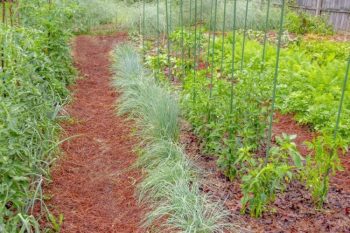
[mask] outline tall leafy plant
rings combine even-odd
[[[4,48],[4,65],[0,72],[0,129],[0,230],[7,232],[40,232],[40,227],[33,214],[33,207],[38,201],[43,202],[41,188],[43,177],[47,177],[49,166],[55,157],[57,150],[59,126],[58,121],[58,114],[68,95],[66,85],[72,82],[74,75],[72,67],[68,41],[71,35],[71,30],[69,22],[72,16],[70,5],[57,5],[53,3],[49,5],[47,1],[36,0],[22,3],[19,11],[21,19],[21,25],[12,27],[0,24],[0,40]]]

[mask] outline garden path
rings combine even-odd
[[[63,233],[107,233],[140,232],[139,225],[142,213],[134,197],[134,186],[136,181],[141,176],[139,171],[131,170],[130,166],[136,158],[133,149],[137,139],[130,137],[131,129],[122,117],[118,117],[115,113],[115,103],[118,95],[111,86],[110,57],[111,51],[116,44],[126,40],[128,35],[121,33],[108,36],[90,36],[86,35],[78,36],[74,42],[74,61],[81,77],[71,89],[73,94],[73,101],[65,109],[69,114],[70,120],[62,124],[64,134],[62,138],[74,137],[60,146],[64,154],[55,165],[52,172],[52,182],[47,185],[45,192],[52,197],[47,203],[55,215],[63,214],[64,220],[61,231]]]

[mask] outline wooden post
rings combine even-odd
[[[322,5],[322,0],[315,0],[317,1],[316,6],[316,14],[315,12],[316,16],[320,16],[321,15]]]

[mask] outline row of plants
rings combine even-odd
[[[147,62],[161,80],[166,80],[170,77],[178,77],[182,82],[181,101],[185,116],[193,125],[195,133],[203,139],[205,152],[219,156],[218,165],[230,179],[241,178],[243,195],[242,202],[242,212],[249,210],[252,216],[259,217],[278,192],[282,192],[291,180],[300,180],[310,190],[317,206],[321,207],[326,200],[329,187],[329,173],[341,170],[337,147],[346,149],[349,142],[349,120],[348,115],[350,108],[350,91],[346,91],[343,117],[340,123],[339,136],[336,140],[332,139],[349,50],[349,43],[306,41],[299,39],[290,41],[287,33],[283,46],[280,59],[280,71],[278,80],[276,102],[278,110],[284,113],[294,113],[297,121],[318,131],[320,136],[307,144],[315,156],[310,155],[305,159],[299,154],[293,141],[296,136],[288,135],[278,136],[270,149],[267,139],[268,125],[271,108],[272,79],[275,71],[276,53],[275,38],[269,38],[263,63],[262,59],[264,34],[251,31],[246,33],[245,49],[242,55],[243,36],[242,32],[230,33],[224,37],[217,36],[214,44],[210,43],[209,35],[197,27],[197,36],[192,29],[182,35],[182,31],[175,32],[170,36],[172,49],[169,69],[166,49],[161,48],[161,56],[150,55]],[[235,52],[233,56],[233,44]]]
[[[284,113],[294,113],[297,121],[302,124],[310,125],[314,130],[323,132],[330,135],[334,130],[339,103],[346,67],[347,60],[350,52],[350,42],[319,41],[305,40],[301,39],[288,44],[282,51],[280,59],[280,70],[278,83],[277,108]],[[257,85],[268,87],[271,86],[276,58],[276,50],[274,44],[268,44],[266,47],[266,52],[264,64],[262,64],[262,52],[263,48],[258,37],[246,41],[246,46],[243,57],[243,67],[241,67],[242,59],[242,36],[238,34],[236,37],[236,49],[234,59],[237,72],[236,77],[247,75],[251,77],[259,77]],[[231,72],[233,35],[232,34],[225,37],[224,48],[224,60],[222,74],[227,77]],[[214,57],[215,70],[221,70],[222,38],[217,38],[214,51],[210,51]],[[350,123],[348,118],[342,118],[340,126],[340,136],[349,142]],[[350,102],[345,100],[344,111],[344,115],[348,115],[350,108]],[[350,90],[347,90],[345,98],[346,100],[350,99]],[[267,96],[272,93],[268,91]]]
[[[113,31],[117,29],[123,29],[135,33],[141,33],[147,35],[155,35],[159,32],[166,32],[168,19],[170,33],[181,25],[193,25],[195,21],[194,15],[196,10],[194,1],[179,0],[173,1],[167,1],[168,9],[166,6],[166,1],[162,0],[129,1],[117,0],[73,0],[80,5],[80,11],[76,13],[75,22],[77,31],[84,32],[94,31],[98,26],[101,30],[101,25],[109,25],[107,32]],[[249,0],[247,6],[247,0],[237,0],[236,7],[237,7],[236,24],[237,29],[246,27],[255,30],[273,30],[278,27],[279,17],[279,8],[274,6],[275,1],[271,1],[269,13],[270,17],[266,23],[267,6],[267,1],[262,3],[260,0]],[[230,31],[233,25],[233,15],[234,0],[197,0],[197,19],[208,29],[213,27],[211,19],[215,13],[215,1],[216,3],[216,29]],[[286,19],[285,27],[290,33],[301,34],[312,33],[324,35],[333,34],[333,29],[324,17],[315,17],[306,13],[289,10]]]
[[[200,172],[187,157],[182,147],[179,143],[179,122],[180,110],[176,98],[167,86],[159,83],[153,78],[151,73],[143,67],[141,58],[134,48],[128,44],[117,46],[114,52],[114,70],[116,74],[113,84],[117,89],[123,91],[118,101],[118,114],[125,114],[136,123],[136,131],[141,141],[137,149],[139,156],[135,165],[144,171],[143,179],[137,184],[138,196],[139,200],[149,211],[145,217],[143,226],[151,230],[185,232],[226,232],[231,226],[228,222],[229,215],[220,202],[213,201],[210,195],[201,193],[198,178]]]
[[[1,56],[2,64],[0,70],[0,203],[0,232],[40,232],[39,220],[46,210],[44,201],[45,196],[42,192],[43,181],[49,177],[49,168],[58,152],[59,136],[60,127],[58,123],[61,118],[60,111],[63,105],[67,100],[69,93],[66,86],[74,80],[74,72],[68,43],[72,35],[72,18],[76,9],[76,5],[51,2],[44,0],[34,0],[32,1],[21,1],[13,8],[16,22],[13,26],[0,24],[0,32]],[[49,214],[49,220],[55,221],[54,217]],[[38,214],[36,205],[40,206]]]

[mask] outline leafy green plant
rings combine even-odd
[[[241,201],[242,205],[242,210],[243,214],[249,206],[250,216],[256,217],[260,217],[266,208],[266,204],[274,200],[276,191],[279,191],[285,189],[285,181],[292,179],[291,167],[286,164],[279,164],[269,163],[266,165],[257,167],[257,168],[250,170],[248,174],[242,177],[243,186],[242,184],[243,197]]]
[[[236,143],[234,147],[235,148],[230,148],[227,152],[220,156],[219,160],[218,161],[218,166],[224,171],[225,175],[231,179],[232,180],[238,176],[241,176],[247,173],[252,167],[256,167],[257,166],[257,162],[253,152],[252,148],[248,146],[243,147],[239,147],[239,143]]]
[[[177,30],[173,32],[170,36],[170,39],[174,41],[173,45],[173,49],[179,51],[183,50],[182,49],[182,42],[185,54],[189,58],[191,57],[191,53],[194,53],[194,49],[196,45],[197,51],[197,55],[199,50],[203,47],[204,37],[204,33],[203,29],[197,29],[197,33],[192,32],[187,30],[184,30],[183,35],[181,30]]]
[[[283,134],[282,137],[276,137],[277,144],[270,149],[268,160],[264,163],[260,162],[258,166],[251,166],[242,178],[242,186],[243,196],[241,201],[242,205],[242,210],[243,214],[248,208],[252,217],[260,217],[265,210],[267,205],[274,200],[276,193],[284,190],[293,177],[293,169],[301,170],[303,168],[302,157],[297,150],[294,142],[293,141],[296,136]]]
[[[326,18],[322,16],[318,16],[316,17],[304,12],[301,12],[289,11],[286,17],[286,24],[285,26],[288,31],[294,33],[303,35],[307,33],[313,33],[321,35],[330,35],[334,34],[334,30],[332,26],[328,23]]]
[[[32,213],[32,209],[36,202],[43,202],[42,197],[37,195],[41,187],[42,179],[48,176],[49,167],[57,154],[57,146],[59,142],[58,134],[60,129],[58,122],[61,118],[58,113],[63,105],[67,100],[69,93],[66,86],[73,82],[74,72],[71,64],[72,60],[68,43],[72,35],[71,21],[74,10],[74,4],[61,5],[54,3],[50,5],[45,0],[21,1],[19,12],[21,24],[12,27],[0,24],[0,42],[4,48],[4,65],[0,71],[0,183],[0,227],[3,232],[40,232],[40,227]]]
[[[342,170],[342,168],[338,153],[339,153],[339,148],[343,148],[344,152],[347,148],[341,140],[335,141],[329,137],[325,136],[319,136],[312,141],[307,143],[309,149],[315,153],[309,155],[306,159],[306,164],[305,168],[302,172],[302,178],[305,182],[307,187],[311,192],[314,201],[320,209],[326,201],[329,188],[329,183],[330,175]]]
[[[276,139],[277,146],[272,147],[270,153],[270,160],[282,162],[287,163],[291,160],[291,166],[293,166],[297,169],[299,170],[303,168],[304,162],[305,159],[301,156],[298,150],[294,141],[296,139],[297,135],[288,135],[284,133],[282,133],[282,137],[277,136]]]

